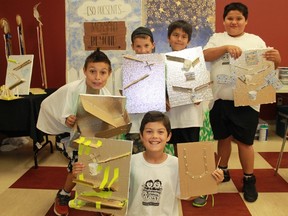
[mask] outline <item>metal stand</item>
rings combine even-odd
[[[34,144],[34,167],[35,169],[38,168],[38,159],[37,161],[38,152],[42,149],[48,144],[50,144],[50,152],[53,153],[53,146],[52,141],[50,141],[47,134],[44,135],[45,139],[45,142],[43,144],[37,143],[39,142],[35,143]]]
[[[278,112],[278,115],[284,118],[281,120],[283,121],[285,126],[283,138],[282,143],[281,149],[279,155],[277,162],[277,163],[274,175],[277,175],[278,171],[279,168],[282,160],[284,150],[286,142],[287,129],[288,123],[288,115],[285,114],[281,112]]]

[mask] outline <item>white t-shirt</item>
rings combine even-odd
[[[42,101],[37,123],[37,128],[42,131],[48,134],[55,135],[71,131],[71,128],[67,127],[65,123],[66,118],[70,115],[76,115],[77,110],[79,101],[79,94],[86,94],[86,78],[74,81],[63,86],[59,88],[59,89]],[[111,95],[109,91],[105,87],[100,90],[100,95]]]
[[[258,36],[253,34],[245,33],[239,37],[233,37],[229,36],[227,32],[221,33],[214,33],[210,38],[203,50],[205,50],[209,48],[213,48],[222,46],[227,45],[234,45],[240,47],[243,51],[255,49],[263,49],[267,48],[265,42]],[[227,100],[234,100],[232,85],[222,84],[218,84],[216,80],[217,75],[221,74],[225,74],[230,76],[230,69],[228,53],[227,53],[215,61],[211,62],[211,78],[214,82],[212,87],[213,91],[214,100],[220,99]],[[259,112],[260,105],[256,106],[250,106]]]
[[[168,155],[167,159],[160,164],[150,164],[144,159],[143,152],[132,155],[131,159],[130,182],[130,186],[128,208],[128,212],[127,216],[155,216],[179,216],[178,203],[178,198],[180,193],[179,186],[178,159],[174,156]]]

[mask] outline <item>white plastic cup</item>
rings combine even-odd
[[[249,98],[252,100],[256,100],[257,94],[257,92],[253,90],[251,91],[249,91]]]
[[[98,169],[98,164],[96,163],[90,163],[88,164],[89,168],[89,172],[91,176],[96,176],[98,174],[97,167]]]
[[[260,126],[259,135],[259,141],[267,141],[268,137],[268,126],[266,125],[262,125]]]

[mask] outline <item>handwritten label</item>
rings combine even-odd
[[[95,50],[99,48],[103,50],[125,50],[126,48],[126,42],[125,38],[126,34],[126,29],[125,22],[123,21],[120,21],[116,22],[85,22],[84,25],[84,34],[85,32],[84,38],[85,50]]]

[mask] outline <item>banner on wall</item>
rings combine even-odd
[[[84,77],[83,71],[83,67],[86,57],[99,46],[107,55],[112,63],[112,70],[115,71],[122,65],[121,56],[131,51],[131,41],[130,37],[133,30],[142,25],[141,19],[142,15],[142,4],[141,0],[95,0],[91,1],[83,0],[66,0],[65,4],[66,10],[66,81],[67,83]],[[107,86],[111,93],[115,93],[112,84],[114,78],[114,74],[113,72],[108,81]],[[89,29],[90,27],[94,27],[98,30],[96,31]],[[99,28],[103,28],[100,31]]]
[[[167,29],[170,23],[177,20],[184,20],[190,23],[193,27],[192,38],[189,47],[204,46],[207,42],[209,38],[215,30],[215,0],[201,0],[203,1],[195,0],[146,0],[146,18],[147,26],[152,30],[156,47],[156,53],[162,52],[160,53],[170,52],[171,50],[167,41]]]

